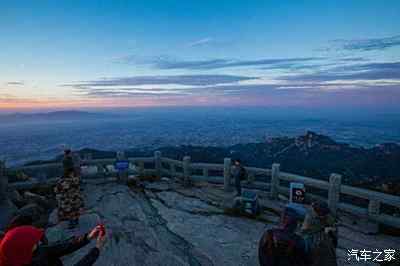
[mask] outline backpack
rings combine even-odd
[[[297,239],[293,238],[296,235],[290,235],[283,231],[279,229],[270,229],[265,232],[260,240],[259,245],[259,260],[260,266],[304,266],[309,264],[306,261],[305,257],[302,253],[299,248],[300,246]]]

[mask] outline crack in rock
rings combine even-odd
[[[214,265],[211,259],[206,256],[198,251],[192,244],[187,241],[182,237],[169,229],[167,225],[167,221],[160,215],[156,207],[154,207],[149,196],[144,193],[139,193],[134,196],[131,192],[130,195],[134,197],[138,197],[138,202],[141,207],[143,212],[148,219],[149,225],[157,234],[160,240],[165,243],[165,248],[170,249],[170,251],[178,257],[182,259],[182,265],[187,263],[192,266],[209,265]]]
[[[221,215],[223,216],[227,215],[223,212],[221,211],[217,211],[197,210],[189,210],[182,208],[178,207],[174,207],[170,205],[156,193],[153,193],[151,197],[145,192],[148,198],[155,200],[162,204],[165,207],[169,209],[171,209],[183,212],[194,215],[200,215],[205,217]],[[194,197],[190,197],[197,199],[201,201],[201,200],[193,196]],[[170,190],[174,192],[176,191]]]

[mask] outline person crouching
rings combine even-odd
[[[64,175],[57,183],[55,187],[55,191],[58,202],[58,221],[69,221],[69,228],[72,229],[76,227],[79,223],[80,212],[83,205],[83,201],[80,190],[80,185],[79,178],[74,175],[74,168],[66,170]]]

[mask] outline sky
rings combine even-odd
[[[0,112],[22,110],[172,106],[246,106],[293,107],[346,110],[356,108],[361,110],[400,111],[400,1],[348,1],[235,1],[182,1],[165,0],[161,1],[14,1],[0,0]]]

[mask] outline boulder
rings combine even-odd
[[[8,192],[8,197],[16,206],[20,208],[21,207],[28,203],[25,200],[17,190],[12,190]]]
[[[144,182],[144,184],[145,188],[149,190],[158,192],[162,191],[166,191],[170,190],[170,187],[168,183],[164,182]]]
[[[11,201],[7,200],[4,200],[0,202],[0,230],[2,230],[9,224],[10,220],[14,217],[17,212],[17,208]]]
[[[34,221],[40,219],[41,215],[45,214],[45,210],[41,207],[38,205],[34,203],[31,203],[27,205],[18,210],[18,214],[22,216],[27,216],[32,217],[33,222]]]
[[[73,236],[83,235],[88,232],[92,229],[98,224],[99,220],[99,216],[93,213],[88,213],[81,216],[79,220],[79,224],[77,228],[72,230],[68,229],[68,222],[62,222],[50,227],[46,231],[46,237],[50,243],[65,240]],[[56,211],[54,215],[56,216]]]
[[[51,226],[58,224],[58,213],[57,215],[58,209],[55,209],[50,213],[48,221],[50,227]]]
[[[141,181],[139,177],[137,176],[128,176],[127,183],[128,187],[129,186],[140,188],[143,188],[144,186]]]
[[[19,171],[18,171],[16,175],[17,180],[18,182],[25,181],[29,180],[31,177],[24,173],[25,172]]]
[[[27,191],[24,193],[24,197],[29,200],[45,201],[46,201],[46,198],[43,196]]]
[[[51,206],[50,202],[46,199],[46,197],[40,195],[27,191],[24,193],[24,197],[29,203],[33,203],[38,205],[45,209],[49,209]]]

